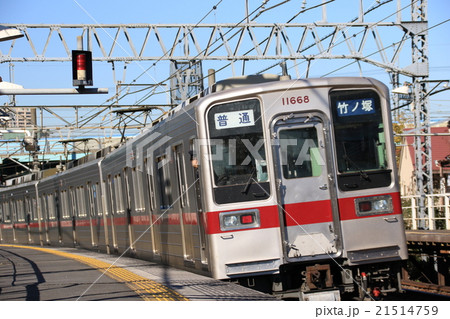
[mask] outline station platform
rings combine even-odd
[[[406,238],[409,244],[417,243],[426,244],[431,244],[445,246],[450,246],[450,230],[406,230]]]
[[[35,246],[7,245],[0,245],[0,301],[14,301],[37,300],[50,301],[54,300],[73,301],[91,301],[95,300],[108,301],[136,301],[140,300],[171,301],[222,301],[260,300],[264,301],[277,300],[273,297],[232,283],[217,280],[152,262],[114,255],[109,255],[72,248],[51,248]]]

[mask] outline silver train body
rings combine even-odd
[[[157,261],[223,280],[233,280],[283,297],[296,296],[303,300],[362,298],[379,298],[391,292],[398,292],[401,264],[407,257],[407,252],[397,179],[388,90],[382,83],[370,78],[335,78],[284,80],[261,77],[248,77],[217,83],[212,93],[200,95],[187,101],[122,146],[109,151],[104,150],[68,165],[66,171],[44,178],[22,177],[0,188],[1,243],[10,243],[77,247]]]

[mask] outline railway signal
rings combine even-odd
[[[72,74],[73,86],[78,86],[82,87],[87,86],[93,86],[92,65],[92,51],[76,50],[72,50]]]

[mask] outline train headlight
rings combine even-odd
[[[355,206],[356,212],[358,216],[363,216],[381,214],[388,214],[393,212],[392,198],[389,194],[384,196],[379,196],[360,198],[355,199]]]
[[[239,225],[239,220],[238,216],[233,215],[229,215],[227,216],[223,216],[223,225],[227,228],[234,227]]]
[[[384,199],[380,199],[373,202],[373,210],[378,211],[385,211],[389,209],[389,205],[388,200]]]
[[[259,212],[256,208],[251,210],[248,210],[227,212],[223,212],[219,214],[220,223],[220,227],[222,231],[236,230],[242,229],[255,228],[260,227],[260,221]]]

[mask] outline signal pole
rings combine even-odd
[[[414,100],[414,122],[417,134],[414,138],[415,167],[416,185],[416,192],[419,196],[419,228],[426,229],[432,227],[432,225],[426,225],[426,220],[427,215],[426,208],[426,195],[433,194],[432,152],[431,141],[430,117],[428,108],[429,102],[428,82],[429,78],[428,43],[428,31],[427,0],[412,1],[411,2],[411,15],[412,21],[409,23],[402,23],[408,30],[411,34],[412,50],[412,65],[417,71],[417,76],[412,77]]]

